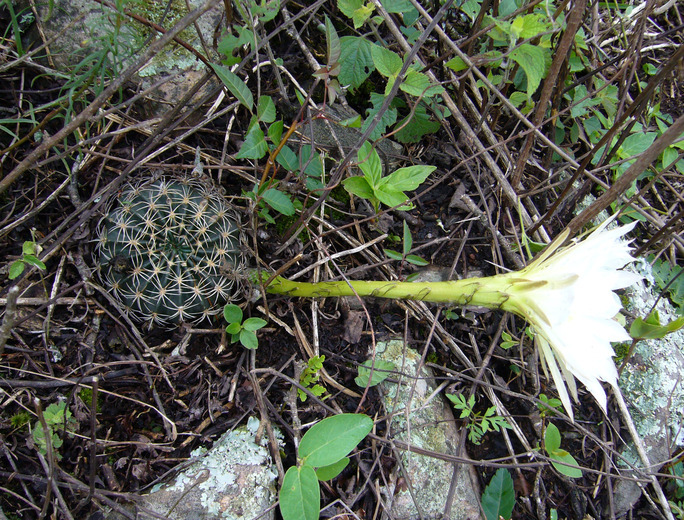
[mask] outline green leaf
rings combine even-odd
[[[551,459],[551,463],[557,471],[570,478],[582,478],[582,472],[576,461],[569,453],[565,452],[561,454],[548,454]],[[566,466],[565,464],[569,464],[571,466]],[[564,464],[556,463],[560,462]],[[569,467],[574,466],[576,467]]]
[[[264,157],[268,151],[268,146],[263,132],[258,125],[254,125],[248,132],[245,137],[245,140],[237,154],[235,154],[235,158],[260,159]]]
[[[390,106],[382,115],[369,137],[370,140],[375,140],[381,137],[385,132],[387,128],[395,123],[397,118],[397,109]],[[371,93],[371,102],[373,107],[366,112],[367,116],[361,128],[361,132],[365,132],[372,122],[377,119],[377,116],[384,101],[385,96],[375,93]]]
[[[384,204],[390,207],[396,207],[401,210],[401,206],[406,204],[408,197],[404,192],[396,191],[391,184],[384,184],[374,189],[374,194],[377,199]]]
[[[364,142],[357,154],[358,164],[370,186],[373,187],[377,186],[382,176],[382,164],[379,155],[369,142]]]
[[[400,87],[401,90],[409,94],[417,97],[422,96],[425,98],[430,98],[445,91],[441,86],[432,84],[428,76],[420,72],[411,69],[407,73],[405,78]]]
[[[30,255],[24,255],[22,259],[24,263],[35,266],[42,270],[46,270],[46,265],[37,257],[33,255],[29,254]]]
[[[341,45],[339,37],[334,26],[328,17],[326,15],[325,19],[328,65],[332,66],[338,63],[341,53]]]
[[[340,41],[341,44],[339,81],[344,85],[348,85],[353,89],[357,88],[368,78],[375,68],[371,53],[371,48],[372,44],[367,40],[361,37],[351,36],[343,36]]]
[[[334,478],[338,475],[346,468],[350,461],[349,457],[345,457],[334,463],[327,466],[316,468],[316,473],[318,480],[322,481],[326,481],[330,480]]]
[[[417,266],[425,266],[429,265],[429,262],[421,257],[416,255],[410,254],[405,256],[405,260],[410,263]]]
[[[403,251],[405,255],[409,253],[412,247],[412,238],[410,230],[406,221],[403,221]]]
[[[354,380],[357,385],[362,388],[375,386],[385,380],[395,368],[395,364],[384,360],[376,359],[371,378],[371,368],[373,365],[372,360],[365,361],[358,369],[358,375]]]
[[[339,414],[322,420],[310,428],[302,438],[299,448],[299,456],[306,465],[317,467],[328,466],[338,461],[349,454],[366,436],[372,430],[373,422],[368,416],[361,414]]]
[[[546,17],[546,16],[540,13],[534,13],[516,17],[511,25],[511,32],[518,38],[527,39],[535,36],[550,29],[551,26]]]
[[[258,339],[255,332],[243,329],[239,332],[239,340],[242,345],[247,349],[254,350],[258,348]]]
[[[279,495],[279,506],[283,520],[318,520],[320,511],[320,490],[317,476],[313,468],[305,465],[300,468],[294,466],[289,468],[285,475]]]
[[[417,189],[437,167],[426,165],[415,165],[412,166],[400,168],[395,171],[381,180],[379,186],[390,185],[394,191],[408,191]]]
[[[264,192],[262,196],[264,201],[273,209],[286,216],[290,216],[294,215],[295,211],[294,205],[288,196],[284,193],[274,188],[270,188]]]
[[[24,262],[20,260],[17,260],[10,265],[9,273],[8,276],[11,281],[16,278],[22,274],[25,268]]]
[[[513,480],[508,471],[504,468],[500,468],[491,479],[482,496],[482,506],[487,520],[499,520],[501,517],[507,520],[511,518],[513,509],[515,504],[515,494]]]
[[[22,246],[22,254],[25,255],[35,255],[37,252],[37,245],[35,242],[31,241],[25,241]]]
[[[374,9],[374,7],[371,2],[366,5],[363,4],[363,0],[337,0],[338,7],[347,17],[353,19],[354,27],[357,29],[362,26],[371,15]]]
[[[275,145],[280,143],[284,127],[283,121],[279,120],[270,125],[267,132],[270,139]]]
[[[671,333],[675,332],[684,326],[684,316],[676,319],[664,325],[660,325],[659,312],[655,311],[648,315],[645,320],[639,317],[635,319],[630,328],[630,336],[635,339],[660,339]]]
[[[242,326],[245,330],[250,331],[256,331],[264,327],[268,322],[260,318],[249,318],[243,322]]]
[[[418,104],[412,118],[409,114],[394,127],[401,128],[396,134],[396,139],[403,143],[411,143],[420,141],[423,136],[438,131],[440,127],[440,123],[436,121],[432,121],[423,104]]]
[[[373,43],[371,50],[371,54],[373,62],[378,72],[382,75],[388,78],[392,78],[397,76],[403,66],[403,62],[400,56],[396,53],[390,50]]]
[[[463,59],[457,56],[453,58],[445,63],[446,66],[457,72],[464,70],[468,68],[468,66]]]
[[[393,250],[384,249],[384,252],[387,257],[393,260],[395,260],[402,261],[404,257],[403,254]]]
[[[211,64],[214,70],[219,78],[240,103],[244,105],[252,113],[254,102],[252,94],[248,87],[242,79],[227,68],[221,65]]]
[[[242,329],[242,324],[238,322],[234,322],[229,324],[226,328],[226,332],[232,336],[236,336],[237,337]]]
[[[375,198],[374,192],[373,191],[365,177],[359,176],[354,176],[343,180],[342,182],[343,186],[349,193],[368,200]]]
[[[234,304],[228,304],[224,306],[224,317],[227,323],[231,324],[236,323],[241,324],[243,316],[243,312],[241,308]]]
[[[560,433],[558,429],[554,424],[550,423],[547,427],[545,433],[544,444],[545,442],[545,448],[548,453],[553,453],[557,451],[560,447],[561,439]]]
[[[512,50],[509,57],[521,66],[527,78],[527,92],[528,96],[532,96],[537,89],[541,81],[544,76],[547,51],[539,47],[529,44],[523,44]]]
[[[293,150],[289,146],[285,145],[280,151],[275,160],[281,165],[288,171],[295,172],[299,170],[299,160],[297,156]]]
[[[270,96],[260,96],[258,100],[257,107],[257,116],[258,120],[267,123],[274,123],[276,116],[276,108],[274,102]]]
[[[656,132],[636,132],[626,138],[620,148],[620,155],[622,158],[626,158],[639,155],[651,146],[657,136]]]

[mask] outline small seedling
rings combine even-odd
[[[504,417],[496,415],[496,406],[489,407],[484,413],[474,411],[475,403],[475,398],[472,394],[467,400],[463,394],[445,394],[453,404],[454,408],[461,411],[460,418],[468,420],[466,427],[468,431],[468,439],[474,444],[479,445],[484,435],[490,431],[500,431],[504,428],[511,428]]]
[[[561,440],[561,435],[557,427],[553,424],[549,424],[546,429],[544,437],[544,446],[554,468],[562,474],[571,478],[580,478],[582,473],[576,460],[565,450],[560,448]]]
[[[518,343],[518,341],[513,338],[508,332],[504,331],[503,330],[502,335],[503,341],[501,342],[500,347],[505,350],[509,349]]]
[[[429,262],[419,256],[413,254],[409,254],[412,248],[412,236],[405,220],[403,223],[403,251],[402,253],[392,250],[385,249],[384,251],[387,257],[395,260],[406,261],[417,266],[426,266]]]
[[[539,411],[541,417],[544,418],[550,415],[555,415],[557,411],[562,410],[562,403],[559,399],[555,398],[549,398],[544,394],[540,394],[539,399],[543,403],[537,403],[537,407]]]
[[[358,369],[358,375],[355,379],[356,384],[362,388],[375,386],[385,380],[395,368],[395,364],[391,362],[382,360],[376,360],[373,364],[373,360],[369,359],[362,364]]]
[[[320,371],[323,367],[325,355],[311,357],[307,365],[302,372],[299,381],[302,386],[318,397],[322,396],[327,391],[322,385],[318,384],[320,377]],[[306,402],[308,395],[304,391],[298,388],[297,391],[299,398],[302,402]]]
[[[48,445],[46,436],[49,435],[53,452],[56,459],[60,461],[61,457],[57,451],[63,445],[63,439],[56,433],[63,428],[68,432],[75,432],[76,422],[71,413],[66,407],[66,403],[60,402],[49,405],[44,412],[44,417],[47,428],[47,435],[44,430],[41,422],[36,422],[33,429],[33,439],[37,448],[43,455],[47,455],[47,449]]]
[[[15,279],[22,274],[26,267],[27,266],[35,266],[41,270],[45,270],[46,266],[37,256],[42,250],[41,246],[40,246],[33,241],[24,241],[22,248],[22,256],[11,264],[9,270],[9,279],[11,280]]]
[[[243,321],[243,312],[241,308],[234,304],[227,304],[224,308],[224,317],[228,324],[226,328],[226,332],[231,335],[231,339],[232,343],[240,342],[245,347],[249,349],[255,349],[259,346],[256,331],[264,327],[268,323],[260,318],[249,318]]]
[[[279,496],[280,509],[283,520],[318,520],[320,513],[320,493],[319,480],[330,480],[339,474],[349,463],[348,454],[363,440],[373,427],[373,422],[368,416],[361,414],[340,414],[322,420],[313,426],[304,434],[299,445],[298,464],[289,468],[285,474]]]

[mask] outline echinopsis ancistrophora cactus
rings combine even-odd
[[[246,263],[241,247],[241,233],[237,217],[220,194],[195,181],[162,179],[126,188],[118,198],[118,203],[99,223],[97,251],[101,278],[134,319],[163,326],[169,326],[183,322],[197,322],[221,312],[223,304],[232,298],[236,278]]]

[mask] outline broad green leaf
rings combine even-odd
[[[241,308],[234,304],[227,304],[224,308],[224,317],[227,323],[236,323],[241,324],[243,316],[243,312]]]
[[[211,64],[218,77],[241,104],[243,104],[251,113],[254,105],[253,95],[243,80],[226,67],[216,64]]]
[[[263,132],[257,124],[252,127],[245,137],[245,140],[236,155],[235,153],[235,158],[242,159],[260,159],[264,157],[268,151],[268,146]]]
[[[527,78],[527,92],[528,96],[532,96],[537,89],[544,75],[546,66],[545,63],[547,51],[539,47],[529,44],[523,44],[512,50],[509,57],[521,66]]]
[[[10,265],[9,273],[8,276],[11,281],[16,278],[22,274],[25,268],[25,264],[21,261],[17,260]]]
[[[373,365],[373,360],[368,360],[358,367],[358,375],[354,380],[357,385],[362,388],[375,386],[385,380],[395,368],[395,363],[383,360],[377,359],[376,358],[371,377],[371,368]]]
[[[671,333],[675,332],[684,326],[684,317],[680,317],[664,325],[661,325],[658,312],[655,311],[648,315],[645,320],[639,317],[635,319],[630,328],[630,336],[635,339],[660,339]]]
[[[292,216],[295,212],[295,208],[290,198],[284,193],[274,188],[270,188],[264,192],[262,196],[264,201],[273,209],[286,216]]]
[[[256,331],[264,327],[267,323],[266,321],[260,318],[249,318],[244,321],[242,325],[245,330],[250,331]]]
[[[385,184],[375,188],[373,191],[378,200],[389,207],[396,207],[401,210],[401,206],[407,203],[408,196],[404,192],[395,190],[391,184]]]
[[[377,123],[372,133],[370,134],[369,139],[374,140],[378,139],[385,133],[387,128],[395,123],[397,118],[397,109],[391,106],[383,113],[381,118]],[[377,120],[377,116],[384,101],[385,96],[375,93],[371,93],[371,102],[373,106],[371,109],[367,110],[367,116],[361,128],[362,133],[366,131],[366,130],[373,121]]]
[[[412,143],[420,141],[423,136],[438,131],[440,127],[440,123],[436,121],[432,121],[423,104],[419,104],[414,112],[413,117],[409,120],[409,114],[401,121],[394,128],[401,128],[396,134],[396,139],[403,143]]]
[[[388,78],[396,77],[403,65],[402,58],[396,53],[390,50],[376,44],[373,44],[371,48],[371,54],[374,65],[380,74]]]
[[[313,468],[305,465],[300,468],[292,466],[286,472],[279,495],[279,506],[283,520],[318,520],[320,511],[320,490],[317,476]]]
[[[437,167],[429,165],[414,165],[412,166],[400,168],[384,178],[379,183],[380,187],[387,185],[392,187],[393,191],[403,191],[414,190],[418,188]]]
[[[241,323],[237,322],[233,322],[228,325],[225,330],[229,334],[234,335],[238,335],[242,329]]]
[[[622,144],[620,148],[620,154],[622,158],[626,158],[638,155],[642,153],[652,145],[657,135],[656,132],[636,132],[627,137]]]
[[[327,51],[327,60],[329,66],[332,66],[338,63],[341,53],[341,45],[339,37],[334,26],[328,17],[326,15],[325,20],[326,33]]]
[[[371,187],[378,185],[382,176],[382,164],[377,152],[370,143],[364,141],[357,154],[358,165]]]
[[[316,468],[316,473],[318,480],[322,481],[326,481],[330,480],[334,478],[338,475],[346,468],[350,461],[348,457],[344,457],[335,463],[327,466]]]
[[[344,188],[350,193],[367,200],[371,199],[375,197],[373,190],[364,176],[354,176],[343,180],[342,183]]]
[[[373,4],[369,2],[368,4],[364,5],[363,0],[338,0],[338,7],[347,17],[352,19],[355,28],[357,29],[362,26],[371,15],[374,9]]]
[[[361,37],[351,36],[345,36],[340,39],[341,45],[339,81],[344,85],[348,85],[353,89],[357,88],[368,78],[375,68],[371,54],[371,48],[372,44],[367,40]]]
[[[404,258],[403,254],[393,250],[384,249],[384,252],[387,257],[391,259],[400,261]]]
[[[372,430],[373,422],[368,416],[361,414],[339,414],[322,420],[310,428],[302,437],[299,448],[299,456],[305,465],[316,467],[328,466],[347,456],[366,436]]]
[[[260,96],[258,100],[257,107],[257,116],[258,120],[267,123],[274,123],[276,116],[276,108],[274,102],[270,96]]]
[[[421,257],[420,257],[416,255],[410,254],[405,257],[406,261],[414,265],[419,266],[425,266],[429,265],[429,262]]]
[[[428,76],[422,73],[411,69],[407,73],[405,78],[400,87],[401,90],[409,94],[417,97],[421,96],[425,98],[429,98],[437,94],[441,94],[444,90],[441,86],[432,84]]]
[[[39,269],[44,270],[46,269],[46,265],[37,257],[35,255],[29,254],[23,256],[23,262],[29,265],[32,265],[39,268]]]
[[[468,68],[468,66],[463,59],[457,56],[446,62],[445,65],[453,70],[457,72],[464,70]]]
[[[268,136],[275,145],[280,143],[284,127],[283,121],[280,120],[275,122],[270,125],[267,132]]]
[[[515,494],[513,480],[508,470],[504,468],[500,468],[491,479],[482,496],[482,506],[487,520],[498,520],[502,518],[507,520],[511,518],[513,509],[515,504]]]
[[[240,343],[247,349],[254,350],[258,348],[258,339],[255,332],[244,329],[240,331],[239,336]]]
[[[556,452],[560,448],[561,438],[560,433],[558,429],[554,424],[550,423],[546,428],[544,440],[546,452],[550,454]]]
[[[667,168],[673,164],[678,158],[678,154],[677,150],[673,147],[667,147],[663,152],[662,156],[662,160],[663,168]]]
[[[576,460],[568,453],[561,450],[565,453],[552,454],[548,454],[551,459],[551,463],[557,471],[570,478],[582,478],[582,472]],[[559,465],[558,462],[564,463]],[[567,467],[565,464],[571,465]]]
[[[35,242],[29,241],[25,241],[22,245],[22,251],[23,255],[35,255],[37,252],[37,245]]]
[[[550,29],[550,24],[547,19],[546,16],[540,13],[533,13],[522,16],[519,16],[515,18],[511,25],[511,32],[518,38],[527,39],[535,36]]]
[[[276,161],[288,171],[299,171],[299,160],[296,154],[289,146],[285,145],[280,151],[276,157]]]

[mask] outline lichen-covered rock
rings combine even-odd
[[[277,500],[277,473],[263,439],[260,444],[256,444],[255,437],[259,424],[257,419],[251,418],[246,426],[226,433],[208,450],[201,448],[193,452],[189,467],[185,469],[170,483],[158,486],[142,498],[142,506],[171,520],[239,520],[259,517],[268,520],[273,519],[275,508],[268,510]],[[137,520],[151,520],[156,517],[138,511]],[[106,520],[121,520],[119,514],[110,514]]]
[[[386,380],[380,384],[385,410],[393,414],[390,425],[391,438],[403,441],[420,448],[446,454],[457,455],[458,445],[458,432],[451,409],[439,394],[434,394],[436,388],[431,371],[425,367],[419,368],[420,356],[415,350],[408,348],[401,339],[376,343],[376,359],[394,363],[396,371],[404,376],[399,382]],[[400,457],[404,472],[397,466],[387,487],[382,491],[390,512],[384,517],[398,520],[443,518],[450,487],[454,474],[454,464],[435,458],[404,451]],[[469,466],[461,465],[457,469],[456,483],[451,511],[446,513],[452,520],[480,518],[478,494],[475,490]],[[410,402],[410,411],[405,408]]]
[[[620,378],[619,383],[637,430],[643,441],[651,466],[650,470],[655,472],[670,458],[672,453],[684,444],[684,328],[661,339],[639,341]],[[643,317],[647,316],[659,295],[647,282],[640,282],[632,287],[627,293],[629,300],[628,308],[637,315]],[[619,479],[614,486],[616,512],[620,517],[630,511],[641,495],[641,488],[630,479]],[[662,324],[677,319],[678,315],[666,299],[660,299],[656,308]],[[643,469],[643,465],[631,441],[623,450],[622,454],[629,465]]]

